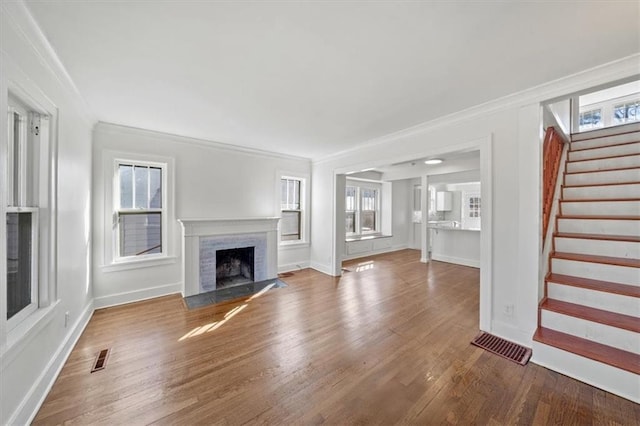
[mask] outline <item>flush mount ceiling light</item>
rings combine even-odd
[[[443,160],[438,158],[433,158],[435,159],[429,159],[424,161],[424,163],[428,165],[432,165],[439,164],[443,162]]]

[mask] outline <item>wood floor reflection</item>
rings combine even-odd
[[[427,265],[419,263],[419,252],[407,250],[346,263],[343,278],[333,278],[308,269],[283,278],[288,287],[223,304],[188,311],[178,295],[96,311],[36,417],[34,424],[240,424],[247,423],[288,424],[382,424],[405,423],[430,424],[450,423],[467,424],[640,424],[640,406],[530,363],[525,368],[468,344],[478,331],[479,270],[435,261]],[[97,351],[104,348],[112,349],[105,370],[89,373]]]

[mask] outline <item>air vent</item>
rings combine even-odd
[[[110,352],[110,350],[108,349],[103,349],[97,354],[92,370],[91,368],[91,373],[104,369],[106,366],[107,359]]]
[[[515,362],[521,365],[525,365],[531,356],[531,349],[525,347],[508,341],[485,332],[482,332],[472,340],[470,343],[502,357]]]

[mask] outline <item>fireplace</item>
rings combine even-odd
[[[217,289],[250,282],[259,282],[277,277],[277,259],[278,249],[277,226],[279,218],[243,218],[239,219],[180,219],[183,229],[183,271],[184,289],[182,294],[186,297],[212,291]],[[222,286],[219,282],[221,274],[231,276],[232,280],[223,280]],[[228,254],[235,251],[233,257]]]
[[[245,247],[222,250],[216,250],[216,289],[233,286],[240,284],[250,283],[254,281],[254,247]]]

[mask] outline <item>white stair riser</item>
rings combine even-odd
[[[603,199],[626,198],[640,198],[640,183],[634,184],[615,185],[597,186],[575,187],[567,187],[563,188],[563,199],[568,200],[591,199]]]
[[[640,235],[640,220],[622,220],[586,219],[558,219],[558,232],[575,233],[585,233],[609,235]]]
[[[592,185],[613,183],[634,182],[640,182],[640,168],[635,169],[617,170],[585,173],[567,174],[565,175],[564,184],[567,186],[582,185]]]
[[[563,215],[593,215],[616,216],[636,216],[640,215],[640,201],[597,201],[575,202],[570,201],[561,203],[561,210]]]
[[[591,160],[572,162],[567,162],[567,172],[569,173],[613,169],[623,168],[640,167],[640,155],[632,155],[628,156],[604,159]]]
[[[630,143],[632,144],[617,145],[591,149],[575,151],[570,151],[568,159],[571,161],[608,157],[621,155],[636,154],[640,154],[640,143]]]
[[[555,250],[559,252],[596,255],[623,258],[640,259],[640,242],[617,241],[563,237],[555,237],[554,241],[555,245]]]
[[[564,259],[552,258],[552,262],[551,269],[553,273],[598,280],[631,285],[640,286],[640,268],[636,268],[630,267],[589,262],[584,262]]]
[[[581,135],[573,135],[571,145],[572,150],[586,149],[591,148],[633,142],[640,140],[638,133],[625,133],[623,134],[580,140],[583,136]],[[583,137],[589,137],[587,134]]]
[[[549,281],[547,284],[547,296],[551,299],[578,304],[590,307],[609,311],[631,316],[640,317],[640,298],[599,291],[572,286],[560,284]]]
[[[532,345],[532,362],[594,386],[640,404],[640,386],[638,382],[638,375],[573,353],[534,341]]]
[[[541,313],[541,325],[544,327],[613,347],[633,353],[640,354],[640,334],[627,330],[574,317],[555,312],[549,311],[543,309]]]

